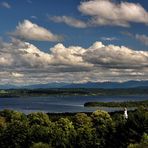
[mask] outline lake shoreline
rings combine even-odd
[[[143,95],[136,95],[134,96],[90,96],[58,96],[38,97],[25,97],[17,98],[19,97],[13,98],[1,98],[0,101],[0,110],[7,109],[11,109],[24,112],[24,113],[28,114],[32,112],[39,112],[37,111],[46,112],[55,113],[74,112],[92,112],[98,109],[107,111],[108,112],[117,110],[121,110],[124,108],[123,107],[118,108],[96,107],[84,107],[84,103],[89,102],[113,102],[134,101],[136,101],[147,100],[148,96]]]

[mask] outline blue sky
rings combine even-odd
[[[121,1],[117,0],[48,0],[0,0],[0,12],[1,24],[0,22],[1,54],[0,65],[2,70],[0,72],[1,84],[11,83],[16,84],[24,84],[24,80],[28,84],[36,83],[55,82],[76,82],[99,81],[113,81],[142,80],[148,80],[148,75],[147,65],[148,59],[147,55],[148,53],[148,1],[144,0],[125,0]],[[21,55],[20,51],[21,49],[30,54],[29,56]],[[8,55],[2,53],[9,46],[10,50],[6,52],[10,54]],[[41,57],[36,60],[33,56],[35,52],[38,57]],[[117,57],[115,57],[111,54],[118,52]],[[78,46],[84,50],[77,49]],[[42,75],[47,79],[43,80]],[[95,48],[90,51],[90,47]],[[126,53],[128,57],[123,57]],[[86,54],[93,55],[90,57]],[[77,57],[73,57],[76,55],[80,55]],[[133,64],[133,68],[129,66]],[[138,68],[142,66],[142,70]],[[114,58],[119,60],[120,61],[114,60]],[[16,52],[18,56],[14,55]],[[5,71],[5,78],[3,75]],[[144,51],[143,55],[140,54]],[[45,57],[48,58],[44,61]],[[65,47],[61,47],[62,44]],[[13,50],[17,48],[17,51]],[[30,58],[30,64],[28,61]],[[75,74],[75,73],[77,73],[77,78]]]
[[[17,26],[18,22],[22,22],[25,18],[31,21],[48,29],[48,28],[54,32],[58,34],[62,34],[66,38],[62,41],[66,46],[73,45],[80,45],[84,47],[88,47],[94,42],[101,39],[103,37],[116,37],[119,39],[115,41],[104,41],[105,44],[108,44],[113,43],[117,45],[124,45],[132,48],[138,50],[142,49],[143,50],[147,50],[147,47],[136,40],[126,35],[120,33],[123,32],[130,32],[134,34],[144,34],[148,35],[148,28],[146,25],[137,23],[132,25],[130,28],[126,28],[114,26],[105,26],[82,28],[76,28],[66,25],[62,23],[57,24],[53,22],[48,19],[48,16],[58,16],[65,15],[73,17],[79,19],[86,20],[90,18],[87,16],[82,15],[77,8],[79,4],[80,6],[81,1],[79,0],[42,0],[32,0],[28,2],[27,0],[16,0],[12,1],[8,0],[10,1],[6,1],[11,7],[10,9],[1,6],[0,13],[0,17],[3,18],[2,23],[1,21],[0,33],[1,37],[7,38],[6,32],[11,31]],[[50,47],[56,43],[39,42],[41,43],[36,42],[35,44],[43,49],[47,50]],[[132,0],[127,2],[129,2],[140,3],[147,11],[148,9],[148,2],[145,0]],[[36,18],[32,18],[33,16],[38,17]],[[5,1],[1,1],[1,3],[3,2]]]

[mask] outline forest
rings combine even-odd
[[[101,110],[97,110],[91,113],[76,113],[68,114],[64,113],[58,114],[50,114],[38,112],[31,113],[27,115],[23,113],[17,111],[9,110],[4,110],[0,111],[0,147],[3,148],[91,148],[89,147],[96,148],[137,148],[142,147],[144,148],[148,146],[148,111],[145,107],[141,107],[136,110],[128,112],[128,119],[124,119],[122,111],[109,113]]]

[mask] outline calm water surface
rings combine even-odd
[[[44,112],[86,112],[90,112],[94,111],[98,108],[87,108],[83,106],[85,102],[94,101],[110,102],[111,101],[133,101],[146,100],[148,99],[148,95],[142,95],[144,96],[138,95],[134,96],[56,96],[38,97],[30,97],[12,98],[0,98],[0,110],[6,109],[10,109],[19,111],[23,112],[27,114],[33,112],[41,111]],[[103,107],[99,107],[100,110],[101,109],[108,111],[123,110],[122,108],[113,108]]]

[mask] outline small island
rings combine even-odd
[[[86,102],[84,105],[84,107],[138,107],[142,106],[146,108],[148,107],[148,100],[143,100],[145,101],[133,101],[119,102]]]

